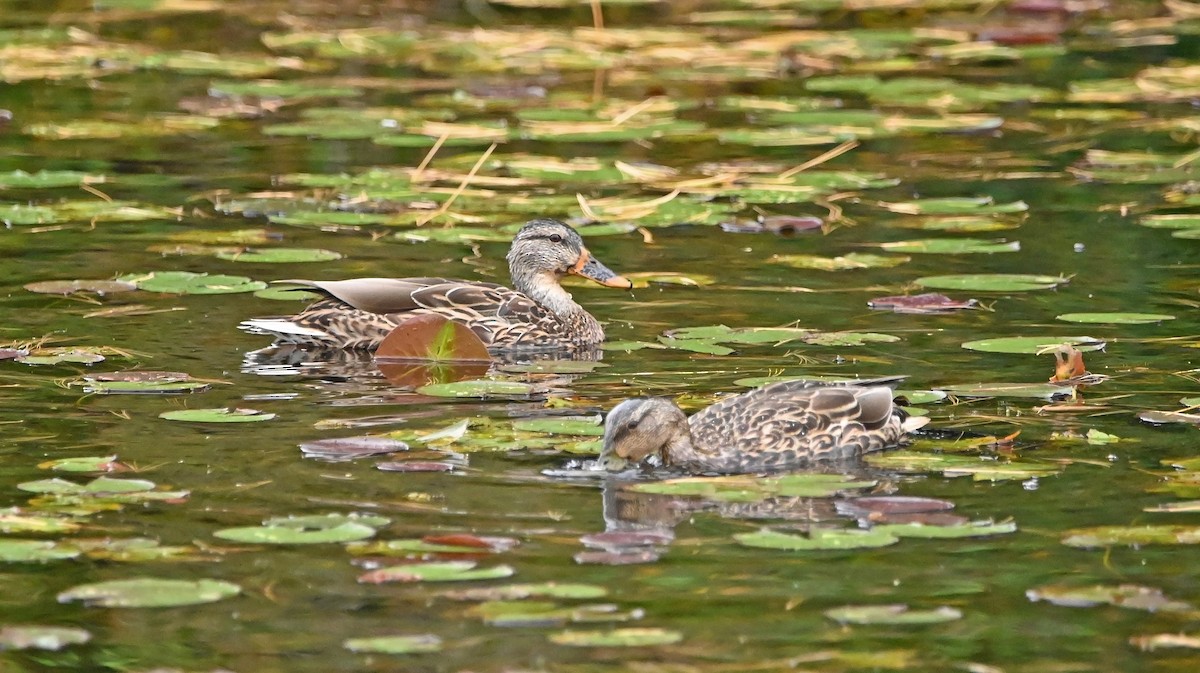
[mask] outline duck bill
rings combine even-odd
[[[629,464],[627,460],[618,456],[613,452],[601,453],[597,461],[598,466],[603,470],[611,472],[616,472],[625,469]]]
[[[622,276],[618,275],[592,256],[585,247],[581,252],[579,260],[569,271],[570,274],[577,275],[593,281],[603,286],[622,289],[632,289],[632,282]]]

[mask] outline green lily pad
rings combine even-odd
[[[101,476],[86,484],[79,484],[59,478],[18,483],[17,488],[28,492],[48,494],[88,495],[98,495],[123,494],[150,491],[157,487],[153,481],[130,479],[120,479]]]
[[[679,642],[684,638],[681,632],[658,628],[621,628],[609,630],[594,630],[586,631],[566,630],[551,634],[547,638],[556,644],[574,647],[638,647],[668,645]]]
[[[517,397],[530,397],[538,390],[532,385],[523,382],[485,379],[477,379],[445,383],[432,384],[419,387],[416,392],[420,394],[438,397],[463,398]]]
[[[1046,601],[1056,605],[1070,607],[1091,607],[1099,605],[1107,605],[1153,612],[1185,612],[1194,609],[1187,603],[1168,599],[1160,589],[1136,585],[1097,585],[1078,587],[1059,585],[1047,585],[1027,590],[1026,595],[1030,601]]]
[[[204,579],[191,581],[185,580],[150,578],[139,578],[102,582],[80,585],[59,593],[57,598],[60,603],[79,601],[89,606],[130,608],[145,607],[169,607],[193,605],[215,602],[238,594],[241,590],[238,585],[218,580]]]
[[[977,233],[1008,230],[1017,228],[1019,223],[994,216],[960,215],[958,216],[940,216],[924,217],[918,220],[901,220],[890,225],[902,228],[955,233]]]
[[[963,274],[957,275],[931,276],[918,278],[913,282],[924,288],[933,289],[976,291],[1011,292],[1051,289],[1070,280],[1059,276],[1020,274]]]
[[[906,605],[898,604],[876,605],[844,606],[823,611],[826,617],[843,624],[870,625],[874,624],[895,625],[916,625],[942,623],[962,618],[962,612],[956,608],[945,606],[927,610],[912,610]]]
[[[1057,397],[1070,395],[1073,391],[1072,387],[1058,385],[1051,383],[1008,383],[998,382],[994,383],[966,384],[945,386],[939,390],[946,394],[959,397],[1007,397],[1051,399]]]
[[[106,472],[129,469],[116,461],[117,455],[108,456],[93,456],[66,458],[48,461],[38,464],[38,468],[69,472]]]
[[[914,215],[970,215],[1016,213],[1027,211],[1029,206],[1021,201],[996,204],[991,197],[951,197],[947,198],[920,199],[912,201],[896,203],[880,203],[883,207],[893,212]]]
[[[1179,229],[1195,229],[1200,228],[1200,214],[1186,213],[1180,214],[1170,214],[1150,215],[1143,217],[1138,222],[1143,226],[1154,228]]]
[[[469,581],[506,578],[514,574],[514,569],[507,565],[497,565],[478,569],[474,561],[448,561],[433,563],[422,563],[387,567],[372,571],[359,577],[359,582],[370,583],[401,582],[440,582]]]
[[[70,645],[83,644],[88,642],[91,638],[91,634],[83,629],[72,627],[33,625],[8,625],[0,627],[0,651],[7,650],[25,650],[34,649],[56,651]]]
[[[739,544],[749,547],[798,551],[819,550],[846,550],[884,547],[898,542],[899,538],[887,533],[873,530],[812,528],[806,535],[788,534],[767,530],[752,533],[738,534],[733,537]]]
[[[1095,548],[1119,545],[1126,546],[1139,546],[1152,544],[1163,545],[1183,545],[1200,544],[1200,527],[1179,525],[1137,525],[1133,526],[1102,526],[1067,530],[1062,544],[1078,548]]]
[[[928,525],[919,523],[875,525],[872,530],[878,530],[902,538],[945,539],[983,537],[1006,534],[1016,532],[1018,526],[1013,522],[1007,522],[976,521],[955,525]]]
[[[713,355],[729,355],[735,352],[734,349],[719,345],[711,341],[700,340],[696,339],[676,339],[663,336],[659,336],[659,343],[675,349],[698,353]]]
[[[398,635],[348,639],[343,642],[343,648],[358,653],[393,654],[417,654],[438,652],[442,650],[443,646],[442,640],[437,636],[432,634],[421,634],[417,635]]]
[[[27,189],[69,187],[84,184],[92,184],[104,182],[106,178],[76,171],[65,170],[55,171],[41,170],[34,173],[29,173],[19,169],[8,173],[0,173],[0,189]]]
[[[83,347],[50,347],[31,350],[27,354],[16,357],[15,361],[25,364],[36,365],[82,364],[93,364],[104,361],[107,357],[98,349],[91,349]]]
[[[63,543],[53,541],[0,538],[0,562],[41,562],[64,559],[74,558],[80,555],[81,551],[77,548]]]
[[[290,263],[317,262],[337,260],[342,258],[342,254],[330,250],[310,248],[264,248],[262,249],[251,249],[227,252],[219,252],[215,255],[221,259],[241,262],[264,263]]]
[[[267,544],[306,544],[355,541],[372,537],[376,532],[376,527],[386,525],[390,520],[385,517],[353,514],[328,514],[293,517],[277,517],[269,519],[259,526],[223,529],[214,533],[216,537],[237,542]]]
[[[160,395],[196,393],[205,391],[211,388],[211,384],[199,381],[103,381],[85,380],[77,384],[83,386],[84,392],[95,394],[156,394]]]
[[[135,284],[140,289],[146,291],[177,294],[222,294],[252,292],[268,288],[267,283],[240,276],[186,272],[182,271],[164,271],[145,274],[129,274],[121,277],[117,280]]]
[[[868,332],[816,332],[803,337],[803,342],[812,345],[841,347],[860,346],[870,343],[890,343],[900,341],[900,337],[888,334]]]
[[[1024,354],[1037,354],[1059,345],[1070,345],[1081,351],[1095,351],[1103,349],[1106,345],[1104,341],[1088,336],[1023,336],[1019,337],[1000,337],[963,342],[960,346],[968,350],[995,353]]]
[[[454,600],[475,601],[492,601],[499,600],[510,601],[531,598],[594,599],[606,596],[609,592],[605,587],[587,584],[547,582],[540,584],[514,584],[489,587],[472,588],[445,592],[442,595]]]
[[[864,461],[875,467],[906,472],[919,473],[936,472],[948,477],[970,476],[976,481],[991,481],[1022,480],[1056,474],[1059,470],[1058,466],[992,460],[981,456],[935,453],[902,450],[870,454],[864,457]]]
[[[159,414],[159,418],[178,421],[206,423],[235,423],[267,421],[274,418],[275,414],[252,409],[232,408],[189,409],[164,412]]]
[[[0,532],[7,534],[12,533],[60,533],[73,532],[80,527],[78,523],[51,515],[27,513],[20,509],[14,507],[0,510]]]
[[[597,436],[603,435],[604,429],[597,417],[586,417],[584,418],[552,418],[526,419],[514,421],[513,430],[558,435]]]
[[[912,258],[902,255],[880,255],[864,253],[851,253],[843,256],[829,257],[814,255],[775,255],[770,260],[797,268],[814,269],[828,271],[833,271],[869,268],[890,268],[909,262]]]
[[[945,238],[943,239],[923,239],[882,243],[878,245],[885,250],[893,252],[910,253],[958,254],[996,253],[1020,251],[1020,241],[1002,241],[968,238]]]
[[[142,562],[168,560],[197,560],[201,558],[196,548],[189,546],[161,546],[158,541],[150,538],[106,538],[73,539],[72,544],[77,547],[90,559],[120,562]]]
[[[792,497],[829,497],[845,491],[872,487],[877,483],[871,480],[855,481],[844,475],[811,473],[798,473],[776,477],[758,477],[739,475],[715,477],[689,477],[634,484],[626,487],[633,492],[705,497],[712,500],[753,502],[775,496]]]
[[[1140,313],[1116,312],[1107,313],[1103,312],[1096,312],[1092,313],[1070,313],[1058,315],[1055,319],[1067,322],[1082,323],[1115,324],[1138,324],[1155,323],[1175,319],[1175,316],[1166,314]]]

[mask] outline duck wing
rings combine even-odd
[[[317,291],[337,299],[354,308],[371,313],[384,314],[402,313],[421,308],[433,308],[454,304],[447,296],[453,292],[470,306],[488,302],[483,296],[487,290],[508,290],[497,284],[449,279],[438,277],[418,277],[414,278],[360,278],[330,281],[317,281],[301,279],[282,280],[277,282]]]
[[[689,422],[699,460],[721,466],[723,470],[751,471],[801,465],[812,461],[844,459],[894,446],[904,436],[900,417],[892,403],[892,390],[884,385],[848,385],[794,380],[775,383],[719,402],[691,416]],[[894,383],[890,380],[874,380],[867,383]]]

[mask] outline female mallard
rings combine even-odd
[[[603,327],[562,288],[559,281],[568,274],[585,277],[605,286],[628,289],[633,285],[591,256],[577,232],[562,222],[551,219],[538,219],[525,224],[516,234],[507,257],[514,289],[491,283],[441,278],[363,278],[335,281],[288,280],[284,282],[326,294],[297,315],[286,318],[261,318],[244,321],[239,327],[251,332],[274,335],[278,343],[328,348],[375,349],[395,326],[410,317],[431,313],[466,325],[493,351],[532,348],[553,349],[595,345],[604,339]]]
[[[826,383],[798,380],[777,382],[740,395],[729,397],[687,418],[672,400],[660,397],[628,399],[612,409],[605,421],[600,467],[614,471],[654,456],[660,464],[698,472],[734,473],[761,472],[793,468],[817,461],[847,459],[898,445],[906,433],[923,426],[928,419],[908,416],[893,404],[892,390],[884,384],[897,382],[900,377],[845,383]]]

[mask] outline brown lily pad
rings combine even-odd
[[[491,357],[485,344],[466,326],[436,315],[421,315],[408,319],[393,329],[376,350],[376,358],[383,360],[415,360],[445,362],[490,361]]]
[[[879,297],[866,302],[870,308],[878,310],[889,310],[899,313],[926,314],[937,314],[955,310],[970,309],[979,307],[979,303],[976,299],[956,300],[939,293],[921,293],[923,294]]]
[[[332,438],[307,442],[300,444],[300,448],[305,457],[331,461],[346,461],[369,456],[385,454],[408,450],[408,444],[398,440],[376,436],[361,436],[355,437]]]
[[[112,280],[52,280],[26,284],[24,288],[30,292],[48,294],[68,295],[86,293],[90,294],[105,295],[133,291],[137,289],[136,285],[128,282]]]

